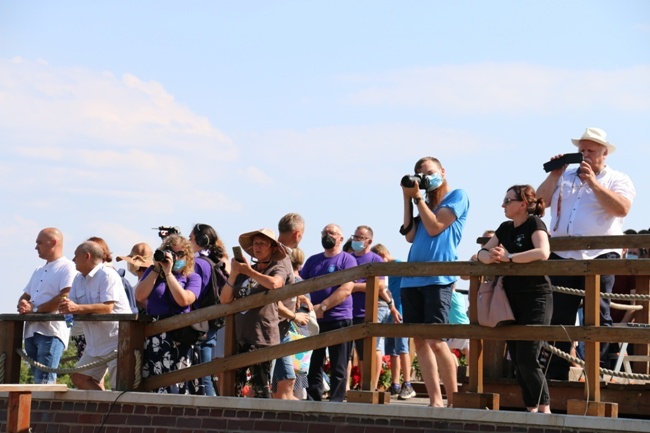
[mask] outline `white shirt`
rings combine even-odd
[[[48,262],[35,270],[27,285],[23,291],[30,296],[31,301],[37,307],[44,303],[48,302],[60,293],[64,289],[71,286],[77,272],[74,262],[64,257],[62,257],[54,261]],[[59,338],[67,348],[70,332],[64,321],[44,321],[40,322],[25,322],[24,333],[24,338],[32,337],[36,332],[45,336],[55,337]],[[59,311],[52,311],[53,315]]]
[[[116,270],[102,263],[93,268],[87,276],[79,274],[74,279],[69,296],[70,300],[78,304],[102,304],[110,301],[114,302],[112,314],[132,314],[121,278]],[[106,356],[117,349],[119,322],[115,321],[104,321],[100,322],[82,321],[82,325],[86,341],[86,347],[84,352],[91,356],[98,357]]]
[[[559,180],[551,200],[551,233],[552,237],[582,236],[623,235],[623,229],[624,217],[614,216],[607,212],[598,201],[592,189],[586,182],[582,183],[577,174],[578,167],[566,170]],[[636,195],[634,186],[630,178],[625,174],[605,166],[596,177],[597,182],[607,189],[621,195],[632,202]],[[564,258],[573,259],[591,259],[608,252],[617,252],[621,255],[622,249],[596,249],[572,251],[559,251],[555,253]]]

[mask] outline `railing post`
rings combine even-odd
[[[377,336],[369,336],[364,339],[363,363],[361,371],[360,391],[348,391],[347,396],[347,401],[365,403],[382,404],[390,402],[390,393],[376,391],[377,383],[372,383],[376,370],[382,366],[377,364],[376,355]],[[371,276],[366,279],[365,306],[365,316],[364,323],[376,323],[378,319],[378,303],[379,281],[380,277],[376,276]]]
[[[224,333],[225,337],[224,348],[224,358],[227,358],[237,353],[236,348],[236,337],[235,330],[234,315],[225,316]],[[221,387],[224,396],[235,396],[235,370],[228,370],[223,372],[223,383]]]
[[[142,372],[142,363],[144,360],[144,336],[145,322],[138,320],[121,320],[119,324],[118,348],[116,388],[120,391],[135,390],[139,390],[142,386],[142,382],[141,378]],[[138,387],[135,386],[136,376],[141,379]],[[136,359],[136,352],[139,352],[139,357]]]
[[[636,311],[634,315],[635,323],[646,324],[650,324],[650,301],[636,301],[644,307],[640,311]],[[639,295],[650,295],[650,276],[646,275],[641,276],[636,276],[635,281],[635,292]],[[633,344],[632,353],[637,356],[650,357],[650,345],[646,344]],[[650,362],[635,362],[632,366],[633,372],[641,374],[650,374]]]
[[[20,375],[21,359],[15,350],[22,347],[24,323],[22,320],[0,320],[0,355],[4,355],[4,377],[2,383],[20,383]]]

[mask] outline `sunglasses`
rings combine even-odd
[[[519,199],[515,199],[507,197],[503,199],[503,205],[507,205],[506,206],[512,202],[520,202],[524,200]]]

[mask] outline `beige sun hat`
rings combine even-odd
[[[280,261],[287,257],[286,249],[278,242],[273,230],[266,228],[245,233],[239,236],[239,244],[249,255],[253,256],[253,237],[260,235],[267,237],[271,242],[271,244],[275,249],[271,256],[271,260],[276,261]]]
[[[581,138],[575,139],[570,139],[575,146],[579,146],[581,140],[586,140],[595,142],[604,146],[608,149],[609,154],[613,153],[617,147],[607,141],[607,134],[603,129],[591,127],[586,129],[585,133],[583,134]]]
[[[138,243],[133,246],[129,255],[123,256],[117,256],[115,261],[120,261],[124,260],[134,266],[138,267],[148,267],[153,265],[153,251],[151,247],[146,243]]]

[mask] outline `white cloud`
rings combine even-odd
[[[432,109],[449,115],[486,114],[495,115],[532,113],[549,114],[600,105],[627,111],[647,110],[650,106],[650,66],[641,66],[609,71],[585,70],[567,70],[520,63],[484,63],[475,64],[406,69],[375,75],[346,77],[348,81],[360,84],[361,89],[350,94],[346,100],[352,104]]]

